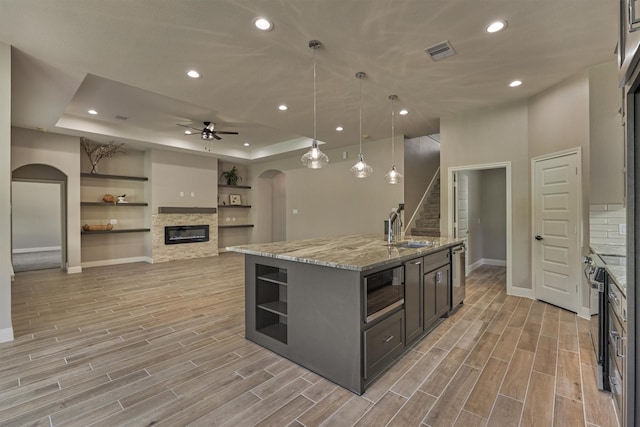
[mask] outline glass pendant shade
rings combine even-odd
[[[329,157],[321,151],[316,140],[313,140],[311,149],[301,157],[302,164],[308,168],[313,169],[318,169],[329,163]]]
[[[367,164],[364,160],[364,156],[361,152],[359,155],[359,160],[350,170],[353,175],[357,178],[365,178],[371,175],[373,171],[373,168]]]
[[[402,173],[398,172],[395,165],[393,165],[390,171],[386,174],[385,175],[385,180],[390,184],[397,184],[402,182],[403,178]]]

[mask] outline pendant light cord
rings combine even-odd
[[[361,155],[362,153],[362,78],[359,78],[359,149]]]
[[[314,58],[313,69],[313,95],[314,93],[313,99],[314,107],[313,105],[314,127],[314,141],[317,141],[316,129],[317,125],[317,121],[316,116],[317,116],[316,95],[316,48],[314,48],[313,51]]]

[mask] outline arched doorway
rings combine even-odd
[[[42,164],[29,164],[16,169],[12,174],[12,260],[14,272],[18,272],[54,268],[63,268],[66,264],[67,255],[66,246],[66,192],[67,176],[56,168]]]
[[[268,170],[259,175],[257,181],[257,205],[259,214],[256,219],[256,234],[255,239],[256,243],[282,241],[286,240],[286,218],[287,214],[286,201],[286,176],[282,171],[276,170]]]

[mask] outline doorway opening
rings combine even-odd
[[[255,243],[266,243],[286,240],[286,220],[287,216],[286,201],[286,174],[279,170],[269,170],[260,174],[257,181],[257,210],[261,214],[256,216],[255,220],[256,228],[254,232],[255,239]]]
[[[467,247],[466,274],[484,265],[506,267],[506,292],[513,294],[512,261],[512,213],[511,190],[511,162],[496,163],[448,168],[448,236],[464,239]]]

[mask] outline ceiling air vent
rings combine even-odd
[[[116,114],[115,119],[122,120],[128,120],[128,117],[120,115],[117,115]]]
[[[424,49],[425,51],[433,61],[437,61],[450,56],[455,55],[455,51],[449,41],[445,41]]]

